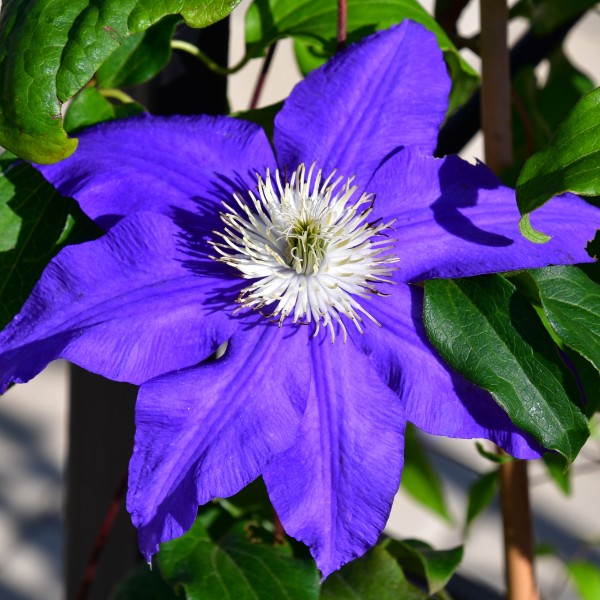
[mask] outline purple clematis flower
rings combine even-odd
[[[600,225],[600,211],[571,195],[556,199],[533,214],[534,225],[554,236],[547,245],[533,245],[520,236],[514,195],[483,165],[472,166],[456,157],[432,158],[438,130],[445,114],[450,83],[433,35],[414,23],[406,22],[353,45],[306,78],[293,91],[275,120],[274,153],[263,131],[254,124],[226,117],[158,118],[149,116],[97,126],[81,135],[79,148],[69,160],[39,168],[64,196],[72,196],[107,233],[98,240],[64,249],[50,264],[22,310],[0,335],[0,386],[28,380],[60,356],[109,378],[141,384],[137,405],[135,449],[131,460],[128,506],[139,532],[141,550],[148,559],[161,543],[184,533],[193,523],[199,504],[234,494],[261,474],[287,533],[308,544],[324,576],[371,548],[385,525],[402,474],[404,425],[408,420],[427,432],[453,437],[490,439],[518,458],[538,457],[542,448],[515,427],[489,394],[465,381],[442,362],[426,338],[422,318],[423,290],[412,283],[435,277],[459,277],[591,260],[583,248]],[[229,343],[222,358],[205,362],[225,341]]]

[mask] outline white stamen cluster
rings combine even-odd
[[[350,319],[362,334],[361,314],[378,323],[355,299],[373,294],[382,295],[372,284],[379,282],[389,282],[397,257],[383,253],[393,247],[393,239],[381,239],[383,230],[388,229],[393,222],[375,224],[365,222],[372,211],[374,194],[363,194],[354,205],[349,202],[358,185],[352,186],[353,177],[340,186],[343,176],[335,179],[335,171],[322,181],[322,170],[317,171],[313,181],[314,163],[307,172],[303,163],[284,184],[277,170],[273,179],[268,170],[264,180],[258,175],[258,197],[250,190],[248,203],[239,195],[234,195],[238,209],[223,203],[227,211],[220,215],[226,226],[223,232],[214,231],[223,241],[211,243],[220,256],[212,257],[237,269],[244,278],[254,281],[239,294],[238,301],[242,306],[259,310],[276,305],[267,316],[281,322],[291,314],[295,323],[315,323],[317,336],[321,325],[329,328],[333,343],[335,339],[334,323],[339,323],[346,341],[347,332],[341,314]]]

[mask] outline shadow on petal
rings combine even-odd
[[[459,209],[473,207],[477,205],[479,193],[481,189],[491,190],[500,187],[500,182],[483,164],[479,164],[475,167],[451,155],[444,161],[439,171],[439,179],[441,194],[430,206],[433,211],[435,221],[449,233],[464,240],[485,246],[502,247],[512,245],[513,241],[508,237],[484,230],[478,227],[467,217],[461,213]]]

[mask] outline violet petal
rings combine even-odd
[[[398,489],[403,461],[403,435],[405,424],[403,411],[397,397],[381,381],[367,359],[350,341],[333,345],[326,339],[312,339],[310,347],[312,366],[311,393],[296,443],[287,451],[275,457],[263,474],[271,500],[287,533],[307,544],[324,576],[364,553],[375,544],[386,523],[394,496]]]
[[[230,496],[255,479],[274,455],[287,449],[294,441],[309,392],[310,370],[305,367],[308,360],[307,329],[275,328],[263,320],[248,328],[241,327],[231,339],[225,355],[217,360],[151,380],[141,387],[136,408],[136,431],[134,452],[130,463],[128,509],[139,532],[140,549],[147,559],[158,550],[158,544],[183,534],[194,522],[198,506],[216,497]]]

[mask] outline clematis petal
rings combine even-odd
[[[406,419],[428,433],[459,438],[483,438],[493,441],[517,458],[538,458],[544,451],[532,438],[514,426],[504,411],[499,407],[490,394],[467,381],[443,362],[426,336],[423,321],[423,292],[421,288],[400,284],[395,286],[388,298],[374,298],[363,303],[366,309],[381,323],[381,327],[369,324],[364,335],[351,332],[354,341],[367,355],[381,378],[398,394],[404,407]]]
[[[547,244],[533,244],[521,235],[518,227],[519,217],[514,190],[503,186],[488,168],[481,164],[474,166],[455,156],[438,159],[423,156],[410,148],[391,157],[376,173],[367,188],[376,195],[374,216],[388,220],[395,217],[396,251],[400,260],[396,280],[415,281],[433,278],[452,278],[560,264],[570,264],[592,261],[584,249],[600,227],[600,210],[569,194],[554,199],[532,214],[531,221],[533,226],[553,237]]]
[[[209,355],[234,332],[238,325],[225,308],[234,305],[238,284],[221,273],[219,264],[206,258],[207,266],[203,269],[203,260],[189,257],[182,231],[166,217],[151,213],[138,213],[123,220],[106,235],[95,241],[65,248],[50,263],[21,311],[0,334],[0,391],[4,390],[9,382],[24,382],[35,376],[51,361],[63,357],[89,370],[112,379],[140,383],[159,374],[196,363]]]
[[[385,157],[402,146],[415,145],[425,152],[432,154],[436,146],[438,130],[446,111],[450,82],[442,55],[433,35],[420,25],[410,21],[405,21],[398,26],[376,33],[336,55],[324,66],[310,74],[294,88],[275,120],[274,141],[279,165],[292,172],[300,163],[315,163],[328,175],[334,168],[345,177],[356,175],[358,184],[363,186]]]
[[[276,327],[263,319],[249,328],[240,328],[232,338],[225,354],[221,359],[160,377],[141,386],[136,409],[136,430],[134,452],[130,463],[128,508],[139,531],[140,549],[147,559],[158,550],[158,544],[183,534],[194,522],[198,506],[216,497],[229,497],[257,477],[273,455],[285,450],[293,443],[304,410],[310,387],[310,370],[308,366],[308,328]]]
[[[393,498],[398,489],[403,461],[403,436],[405,424],[403,411],[397,398],[381,381],[365,357],[351,342],[331,345],[327,340],[314,339],[310,346],[312,369],[311,393],[296,443],[290,449],[274,458],[263,474],[269,495],[287,533],[309,545],[319,568],[325,576],[366,551],[375,544],[388,518]]]
[[[145,115],[135,118],[101,124],[80,133],[78,149],[71,157],[52,165],[36,165],[47,180],[54,185],[63,196],[74,197],[87,215],[106,230],[123,216],[139,210],[173,215],[176,210],[196,213],[207,205],[208,209],[203,211],[206,230],[210,231],[218,221],[218,208],[222,200],[230,201],[234,191],[245,192],[256,187],[255,169],[262,171],[275,163],[273,154],[264,131],[255,124],[228,117],[193,116],[161,117]]]

